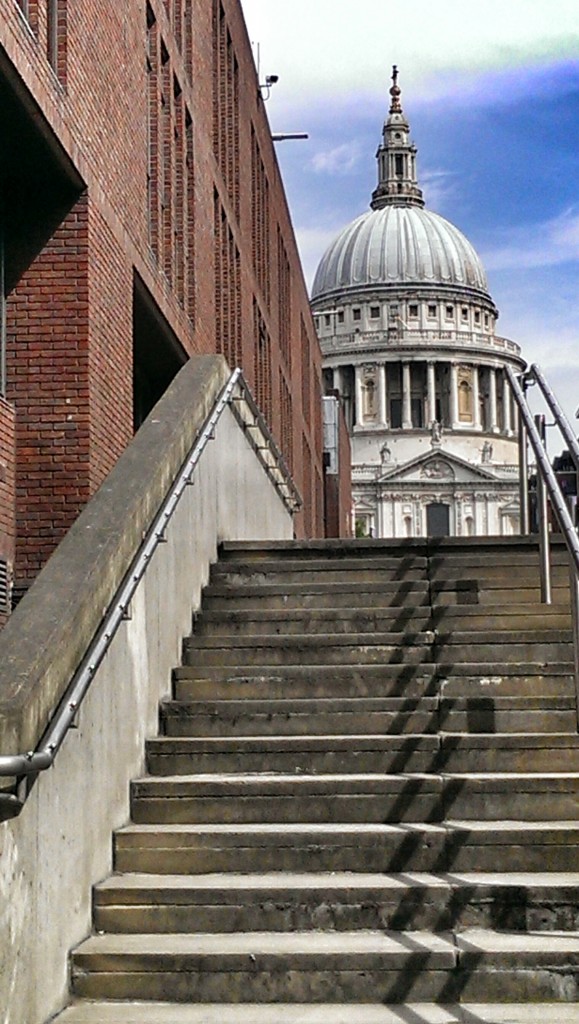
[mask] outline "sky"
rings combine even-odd
[[[537,362],[544,370],[576,428],[574,414],[579,404],[579,0],[374,0],[241,0],[262,82],[270,73],[280,76],[265,105],[273,132],[308,131],[309,141],[284,141],[276,145],[308,286],[324,250],[341,228],[367,209],[376,180],[375,154],[388,108],[391,67],[398,64],[403,107],[418,149],[418,174],[428,207],[454,223],[474,245],[487,270],[490,291],[501,313],[496,332],[520,343],[527,362]]]

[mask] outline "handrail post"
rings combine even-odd
[[[569,560],[569,579],[573,636],[574,664],[574,675],[576,698],[576,705],[577,727],[579,732],[579,579],[572,557]]]
[[[536,480],[537,506],[539,545],[541,592],[541,602],[547,604],[552,604],[550,548],[550,540],[548,516],[547,488],[544,477],[537,466]],[[534,419],[543,447],[546,440],[545,415],[537,414]]]
[[[519,476],[520,531],[520,535],[524,536],[528,535],[530,531],[529,502],[528,477],[528,452],[527,433],[520,410],[517,410],[518,420]]]

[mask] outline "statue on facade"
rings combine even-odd
[[[492,461],[493,453],[493,447],[491,443],[486,439],[482,447],[482,451],[481,460],[483,464],[487,464]]]
[[[431,426],[431,444],[440,444],[442,437],[442,428],[440,422],[436,420],[433,420]]]
[[[392,462],[392,454],[391,449],[387,442],[385,442],[380,449],[380,453],[381,465],[383,469],[390,463]]]

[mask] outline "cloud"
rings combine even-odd
[[[329,150],[316,153],[312,159],[312,166],[315,172],[333,175],[347,175],[360,163],[361,151],[359,144],[344,143]]]
[[[426,206],[436,212],[442,212],[447,208],[448,202],[456,193],[456,172],[426,168],[420,172],[419,182],[424,194]]]
[[[331,227],[324,228],[314,227],[296,227],[296,236],[306,282],[310,291],[317,267],[323,254],[343,227],[343,222]]]
[[[541,223],[530,224],[509,229],[508,238],[504,243],[499,241],[498,245],[481,254],[485,266],[489,271],[553,266],[579,260],[579,212],[574,208],[570,208],[557,217]]]
[[[373,102],[387,99],[391,63],[400,65],[403,91],[409,86],[414,100],[430,100],[448,93],[463,95],[470,81],[481,73],[577,59],[579,36],[577,26],[577,0],[470,0],[466,17],[464,0],[407,0],[398,13],[385,11],[384,0],[365,0],[355,5],[349,0],[291,0],[242,0],[251,39],[259,43],[261,73],[276,73],[281,77],[267,109],[276,122],[294,112],[305,115],[314,105],[339,102],[354,93]]]

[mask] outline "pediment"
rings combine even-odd
[[[466,484],[473,482],[497,482],[497,477],[486,468],[471,463],[457,456],[444,451],[437,450],[425,453],[403,464],[399,464],[387,470],[377,477],[378,482],[390,483],[401,482],[426,484],[430,483],[438,485],[448,483]]]

